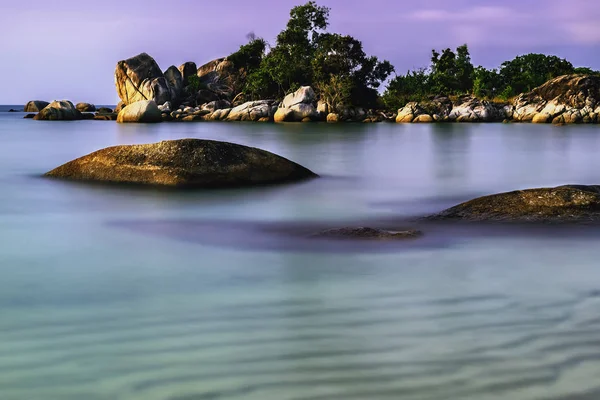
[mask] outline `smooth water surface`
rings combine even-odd
[[[479,195],[514,189],[574,183],[600,184],[600,130],[597,126],[479,125],[311,124],[191,123],[147,125],[124,125],[103,121],[47,122],[22,119],[23,113],[0,113],[0,400],[59,400],[351,399],[600,399],[600,247],[595,229],[573,231],[549,226],[547,234],[453,234],[453,227],[398,246],[373,247],[363,244],[309,244],[295,233],[318,226],[340,227],[355,221],[404,220],[431,213]],[[40,178],[43,173],[71,159],[110,145],[149,142],[187,137],[208,138],[251,145],[279,153],[319,173],[323,178],[300,184],[243,189],[182,192],[71,183]]]

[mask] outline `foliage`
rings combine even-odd
[[[377,89],[381,84],[393,71],[392,65],[386,61],[381,62],[375,57],[370,57],[365,54],[361,42],[352,37],[326,32],[330,9],[310,1],[303,5],[294,7],[290,13],[290,18],[285,28],[277,37],[276,45],[266,54],[266,41],[252,36],[249,42],[229,57],[236,66],[244,69],[242,89],[249,98],[281,98],[301,86],[308,85],[318,88],[329,89],[332,84],[339,90],[344,86],[342,91],[348,94],[353,105],[374,105],[378,97]]]
[[[399,75],[390,81],[382,97],[383,103],[386,109],[392,110],[396,110],[413,101],[420,101],[425,99],[432,92],[430,84],[430,77],[426,69],[419,69],[415,71],[408,71],[406,75]]]
[[[578,67],[576,68],[575,68],[573,73],[576,74],[580,74],[593,75],[600,76],[600,71],[595,71],[590,68],[586,67]]]
[[[468,93],[471,89],[473,85],[473,78],[474,68],[471,62],[468,46],[466,44],[456,48],[456,53],[448,48],[439,53],[435,50],[432,50],[431,65],[431,84],[434,91],[440,94],[461,94]]]
[[[192,75],[188,77],[188,83],[187,87],[191,94],[192,93],[197,93],[200,88],[200,78],[196,75]]]
[[[574,73],[574,68],[572,64],[566,60],[553,56],[549,56],[541,54],[528,54],[523,56],[519,56],[512,60],[505,62],[501,65],[500,72],[505,87],[509,85],[514,89],[512,94],[527,92],[551,79],[562,75]]]
[[[316,86],[322,100],[328,105],[330,112],[340,112],[343,107],[349,105],[351,98],[351,94],[352,82],[350,78],[336,75],[331,75],[328,82],[320,81]]]

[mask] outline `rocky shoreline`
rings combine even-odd
[[[163,73],[155,60],[146,53],[118,62],[115,73],[115,86],[121,101],[115,109],[102,108],[97,110],[93,104],[82,103],[74,104],[67,100],[50,102],[37,100],[25,104],[24,112],[37,113],[35,120],[78,120],[82,119],[113,120],[120,122],[160,122],[167,121],[188,122],[211,121],[294,122],[386,122],[407,123],[462,122],[522,122],[563,124],[600,123],[600,77],[593,75],[565,75],[553,79],[527,93],[521,94],[511,102],[496,103],[470,96],[455,97],[437,96],[423,102],[410,102],[394,113],[377,110],[368,110],[358,107],[336,107],[337,113],[329,112],[334,108],[320,99],[311,86],[300,87],[296,92],[288,94],[282,101],[271,99],[244,101],[243,96],[235,95],[232,87],[238,73],[227,58],[214,60],[198,68],[194,62],[187,62],[178,67],[170,66]]]

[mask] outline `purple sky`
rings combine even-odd
[[[0,92],[0,104],[20,104],[32,99],[50,100],[66,98],[75,102],[87,101],[99,104],[116,104],[118,98],[114,86],[113,73],[117,61],[144,52],[151,54],[163,69],[189,60],[200,64],[235,51],[246,40],[245,35],[251,31],[271,42],[285,25],[290,7],[305,2],[301,0],[238,0],[216,1],[188,0],[104,0],[100,2],[29,0],[22,5],[8,1],[1,8],[0,75],[3,81]],[[317,2],[332,8],[329,30],[352,35],[363,41],[367,53],[390,60],[399,73],[428,64],[431,49],[469,44],[474,64],[494,67],[516,55],[531,52],[555,54],[568,59],[576,65],[600,69],[600,8],[595,0],[488,0],[429,0],[415,1],[393,0],[323,0]]]

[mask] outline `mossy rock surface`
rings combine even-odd
[[[431,220],[493,221],[506,222],[600,222],[600,185],[567,185],[553,188],[541,188],[515,191],[485,196],[463,203],[427,218]]]
[[[189,188],[250,186],[261,184],[298,181],[318,176],[309,170],[289,160],[264,150],[231,143],[208,140],[192,139],[181,139],[150,144],[114,146],[97,151],[69,162],[47,173],[45,176],[71,180],[137,184]]]

